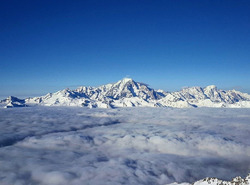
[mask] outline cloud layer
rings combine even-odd
[[[66,184],[157,184],[166,184],[174,182],[193,182],[205,177],[217,177],[227,181],[238,175],[246,176],[250,168],[250,144],[249,135],[250,109],[188,109],[144,108],[100,109],[37,107],[38,108],[0,109],[0,184]]]

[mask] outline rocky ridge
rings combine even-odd
[[[104,85],[97,87],[88,87],[82,86],[74,90],[66,89],[53,93],[49,93],[45,96],[21,99],[11,96],[1,101],[0,103],[4,108],[31,106],[39,105],[46,106],[73,106],[95,108],[105,108],[128,107],[173,107],[180,108],[203,107],[217,107],[240,108],[250,108],[250,95],[248,94],[233,90],[226,91],[218,89],[216,86],[212,85],[202,88],[203,87],[195,87],[185,88],[176,92],[166,92],[162,90],[154,90],[144,83],[136,82],[130,78],[125,78],[115,83]]]

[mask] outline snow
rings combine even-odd
[[[217,107],[240,108],[250,108],[250,95],[233,90],[227,91],[220,90],[214,85],[208,86],[204,88],[200,87],[195,87],[185,88],[180,91],[171,93],[160,90],[154,90],[144,83],[135,82],[132,78],[125,78],[112,84],[103,85],[99,87],[80,87],[75,90],[65,89],[54,93],[50,93],[44,96],[32,98],[28,98],[23,100],[13,97],[0,101],[0,107],[7,107],[5,108],[18,107],[39,105],[46,106],[73,106],[78,107],[101,108],[133,107],[174,107],[178,108],[207,107]]]
[[[124,78],[121,80],[114,84],[117,85],[124,86],[126,83],[131,82],[134,80],[130,78]]]
[[[58,184],[62,185],[99,184],[157,184],[161,185],[174,183],[186,185],[197,181],[196,185],[206,185],[202,179],[209,177],[215,177],[219,179],[229,181],[236,176],[246,177],[250,168],[250,146],[249,133],[250,109],[227,109],[221,108],[217,109],[207,108],[192,109],[158,108],[128,108],[106,109],[93,109],[69,107],[46,107],[39,106],[15,109],[0,109],[0,184],[17,184],[21,185],[32,184]]]
[[[249,185],[250,183],[250,174],[248,174],[248,176],[244,179],[240,177],[236,177],[231,180],[233,181],[225,181],[215,178],[206,178],[198,181],[193,184],[196,185]]]

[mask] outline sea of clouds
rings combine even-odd
[[[225,180],[230,180],[236,176],[245,177],[250,171],[250,109],[199,108],[195,109],[152,108],[93,109],[62,107],[32,107],[28,108],[0,109],[0,185],[31,185],[35,184],[48,185],[83,185],[152,184],[167,184],[175,182],[192,182],[207,177],[215,177]]]

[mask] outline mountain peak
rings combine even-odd
[[[122,86],[128,83],[129,82],[133,82],[133,79],[131,78],[126,78],[126,77],[122,79],[115,83],[115,85],[122,85]]]

